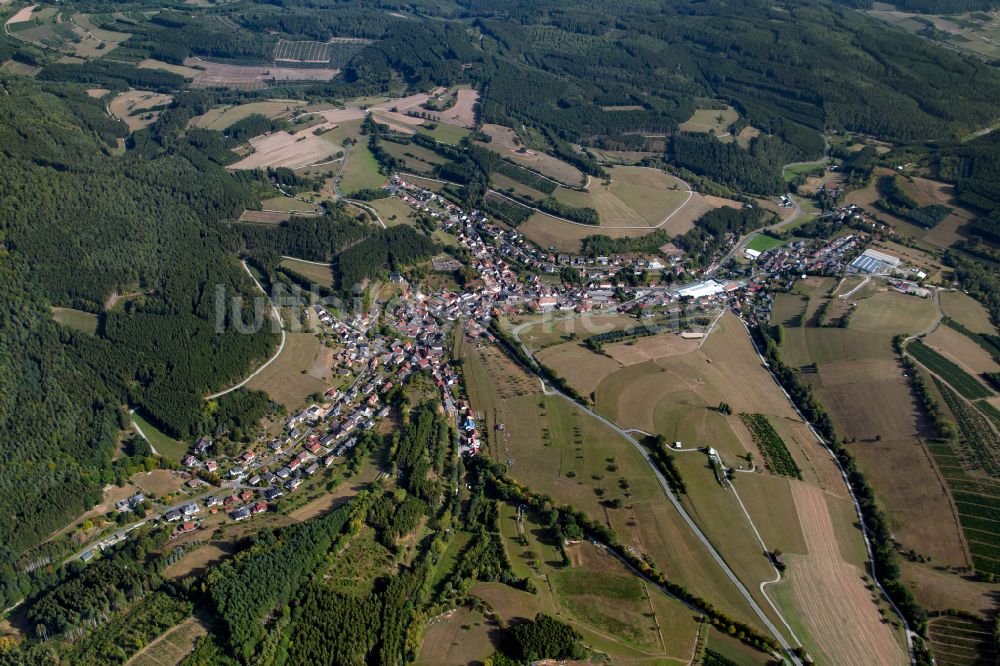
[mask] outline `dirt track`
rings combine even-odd
[[[870,592],[863,586],[862,569],[844,562],[823,492],[802,483],[793,483],[792,493],[809,553],[807,558],[795,557],[789,564],[788,580],[791,584],[796,607],[801,612],[801,623],[809,627],[814,643],[827,655],[812,655],[821,663],[866,666],[873,664],[905,664],[909,660],[889,625],[883,624]]]

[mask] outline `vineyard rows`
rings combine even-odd
[[[975,468],[994,476],[1000,475],[1000,438],[987,419],[981,412],[963,400],[947,385],[936,378],[934,380],[948,407],[956,419],[960,434],[960,446],[962,451],[967,454]]]
[[[761,453],[767,468],[774,473],[802,480],[801,470],[795,462],[783,441],[773,428],[765,415],[757,414],[741,413],[739,416],[750,432]]]
[[[907,350],[923,365],[942,378],[962,395],[971,400],[988,397],[993,394],[982,384],[960,367],[917,339],[907,346]]]

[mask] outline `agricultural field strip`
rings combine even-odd
[[[949,360],[919,340],[913,340],[906,347],[906,351],[925,367],[948,383],[963,396],[971,400],[990,397],[994,394],[986,388],[986,387],[958,365]]]
[[[771,425],[766,416],[762,414],[754,414],[742,413],[738,416],[750,432],[762,455],[766,465],[773,473],[798,479],[802,478],[801,470],[795,462],[782,439]]]
[[[783,635],[773,624],[739,578],[735,574],[687,512],[670,488],[669,484],[646,449],[627,431],[573,399],[564,393],[546,384],[544,378],[536,375],[541,383],[546,394],[557,395],[621,435],[638,451],[647,462],[665,495],[689,527],[730,580],[736,587],[760,620],[776,639],[796,666],[802,666],[801,660],[792,652],[792,648]],[[514,332],[515,339],[529,357],[534,358]],[[787,621],[779,612],[778,615],[787,626]]]

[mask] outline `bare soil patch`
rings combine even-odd
[[[251,169],[282,166],[292,168],[302,167],[333,160],[335,155],[344,149],[334,140],[340,137],[338,122],[327,120],[318,125],[293,132],[281,131],[256,137],[249,142],[253,152],[239,161],[226,168],[233,169]],[[328,113],[337,116],[355,115],[361,112],[321,112],[324,116]]]
[[[908,660],[890,626],[884,624],[870,592],[864,587],[861,577],[864,572],[859,568],[844,562],[826,503],[821,491],[804,484],[793,484],[792,491],[809,554],[806,558],[792,556],[788,569],[788,581],[792,589],[795,603],[817,646],[833,663],[862,666],[870,664],[904,664]]]

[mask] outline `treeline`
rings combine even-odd
[[[874,491],[859,468],[853,456],[844,443],[837,438],[831,418],[826,410],[815,397],[810,387],[801,381],[796,371],[780,360],[780,330],[773,332],[761,327],[753,327],[751,333],[763,355],[768,360],[770,370],[788,393],[797,407],[822,437],[837,459],[846,476],[860,508],[872,552],[872,567],[882,586],[915,631],[922,633],[926,630],[927,613],[918,603],[910,590],[901,579],[894,541],[886,518],[879,507]]]
[[[264,621],[279,604],[287,602],[298,590],[302,580],[322,562],[335,540],[343,530],[351,513],[351,506],[347,504],[322,517],[276,530],[261,530],[254,535],[251,547],[212,569],[207,578],[208,595],[227,632],[227,641],[235,653],[248,660],[266,633]]]
[[[882,197],[877,203],[879,207],[890,213],[908,220],[926,228],[933,228],[953,211],[949,207],[938,204],[922,207],[905,192],[901,175],[881,177],[878,182],[878,189]]]
[[[644,442],[645,446],[651,451],[650,457],[664,476],[671,489],[678,494],[686,494],[687,488],[673,455],[669,450],[666,438],[661,434],[654,437],[647,437]]]
[[[143,52],[154,58],[181,65],[185,59],[192,55],[228,60],[263,64],[272,62],[274,49],[278,39],[272,35],[255,34],[235,28],[212,17],[207,18],[168,9],[157,13],[146,22],[114,22],[106,27],[133,35],[121,45],[131,51]]]
[[[329,263],[346,248],[367,238],[374,231],[370,225],[355,220],[341,208],[333,207],[324,216],[305,218],[292,217],[288,221],[276,226],[250,225],[233,225],[233,245],[250,253],[268,252],[313,261]]]
[[[500,161],[494,167],[494,171],[541,192],[550,195],[557,189],[557,184],[523,167],[517,166],[505,161]]]
[[[644,325],[624,329],[595,334],[589,337],[585,340],[585,344],[593,351],[600,352],[605,344],[613,343],[641,337],[653,336],[665,330],[663,327],[651,325]]]
[[[339,287],[345,292],[391,269],[397,269],[430,258],[436,249],[436,245],[432,239],[408,225],[399,225],[376,231],[365,239],[343,251],[340,255],[336,270]]]
[[[51,63],[45,66],[37,76],[40,81],[70,82],[105,87],[114,90],[133,88],[166,93],[180,89],[185,85],[186,79],[180,75],[156,69],[141,69],[129,64],[103,59],[99,59],[80,64]]]

